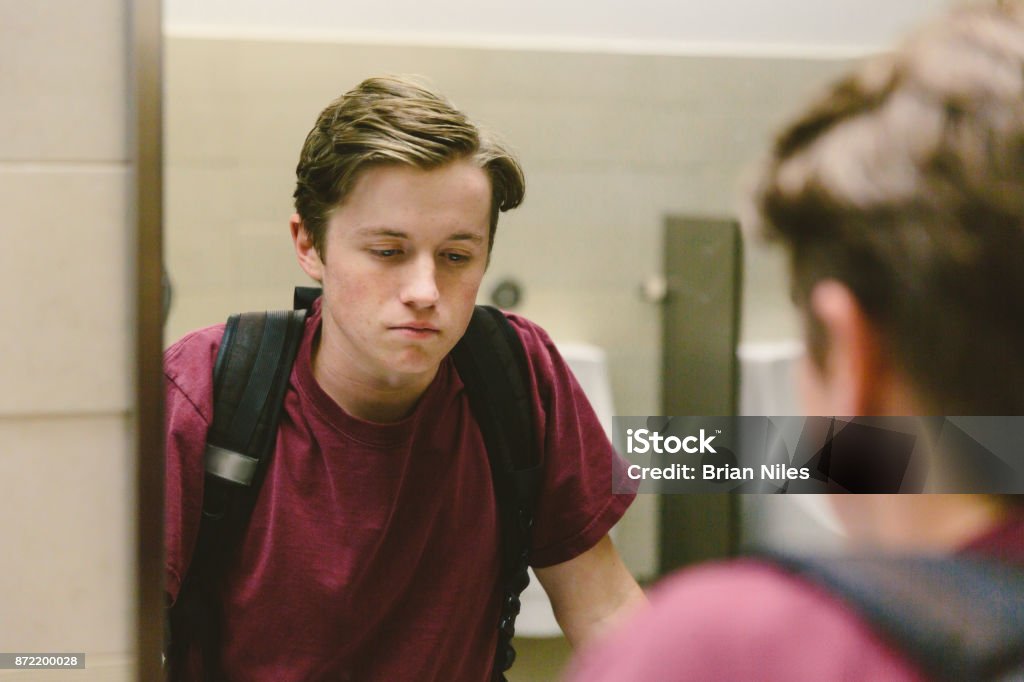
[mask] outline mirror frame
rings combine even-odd
[[[134,406],[133,443],[136,465],[134,486],[136,495],[135,560],[135,629],[136,679],[142,682],[164,679],[162,652],[164,639],[163,538],[163,483],[164,479],[162,335],[163,323],[162,294],[162,224],[163,220],[162,121],[163,86],[162,77],[162,3],[158,0],[131,0],[126,3],[129,69],[129,146],[134,173],[133,186],[129,188],[134,226]]]

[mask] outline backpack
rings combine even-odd
[[[204,674],[206,680],[224,680],[219,662],[220,642],[218,596],[227,558],[238,548],[256,500],[273,450],[284,398],[309,309],[320,294],[319,288],[297,287],[293,310],[237,314],[228,319],[214,367],[214,418],[207,435],[203,507],[196,548],[178,597],[168,613],[170,642],[165,646],[172,679],[177,679],[174,666],[183,664],[189,639],[181,635],[189,631],[202,649]],[[512,642],[522,592],[529,583],[528,568],[531,527],[543,470],[536,444],[525,353],[516,331],[500,311],[490,306],[476,306],[466,333],[451,353],[465,388],[472,413],[481,430],[491,469],[500,525],[502,599],[493,680],[505,682],[504,674],[516,659]]]
[[[1024,680],[1024,569],[992,559],[969,556],[884,556],[814,557],[768,554],[770,561],[809,582],[819,585],[848,604],[873,628],[931,679],[938,682],[971,681],[1007,682]]]

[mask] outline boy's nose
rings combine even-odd
[[[420,308],[430,307],[436,304],[439,298],[439,292],[436,280],[436,269],[433,258],[420,258],[411,264],[401,290],[401,300],[405,304]]]

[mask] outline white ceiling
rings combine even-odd
[[[357,40],[468,44],[574,49],[632,49],[647,51],[795,52],[799,53],[861,51],[888,45],[915,23],[953,3],[949,0],[738,0],[732,2],[643,0],[524,0],[517,2],[495,2],[487,0],[391,0],[387,2],[312,0],[164,0],[165,27],[171,33],[196,33],[351,39]]]

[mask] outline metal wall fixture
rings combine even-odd
[[[523,294],[522,287],[519,282],[512,278],[505,278],[500,281],[492,290],[490,298],[492,302],[496,307],[507,310],[511,310],[515,308],[522,302]]]

